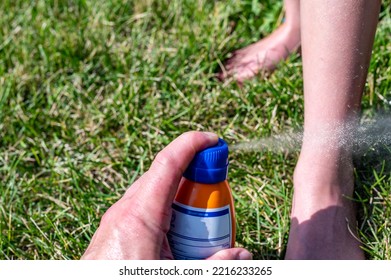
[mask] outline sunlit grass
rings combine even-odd
[[[250,81],[240,87],[234,83],[219,83],[213,76],[229,52],[255,41],[271,32],[282,20],[282,3],[266,0],[258,6],[251,1],[124,1],[120,0],[38,1],[7,0],[0,2],[0,259],[78,259],[86,248],[105,210],[120,197],[131,183],[147,170],[154,156],[159,150],[184,131],[193,130],[215,131],[230,144],[298,129],[303,124],[303,106],[301,62],[299,55],[293,55],[271,76]],[[297,153],[263,152],[249,153],[232,152],[229,179],[235,197],[238,228],[238,245],[249,248],[257,259],[283,259],[287,242],[292,191],[292,179]],[[360,207],[359,232],[369,259],[390,259],[391,182],[389,169],[366,164],[364,169],[357,169],[357,199]],[[384,2],[363,102],[363,116],[370,117],[380,110],[389,112],[391,96],[391,53],[389,0]],[[388,160],[379,156],[379,162]]]

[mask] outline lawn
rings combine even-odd
[[[192,1],[60,0],[2,0],[0,4],[0,259],[78,259],[83,254],[103,214],[148,167],[158,151],[183,132],[191,130],[214,131],[231,144],[300,130],[303,123],[303,104],[301,62],[300,55],[293,55],[271,75],[247,82],[241,87],[234,83],[221,83],[214,78],[214,74],[229,53],[270,33],[283,19],[282,2],[269,0]],[[255,259],[283,259],[287,243],[292,192],[292,175],[299,151],[260,150],[249,152],[233,151],[230,156],[229,181],[232,187],[236,204],[238,237],[237,244],[252,251]],[[370,147],[356,159],[356,199],[358,207],[360,236],[368,259],[391,259],[391,151],[387,144],[374,148]],[[386,0],[383,5],[362,106],[363,120],[370,121],[380,114],[391,114],[391,0]]]

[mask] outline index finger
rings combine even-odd
[[[164,216],[170,208],[183,173],[197,152],[215,144],[218,142],[218,137],[216,134],[207,132],[188,132],[181,135],[172,142],[156,156],[150,168],[137,183],[137,190],[133,197],[139,202],[138,205],[144,213],[147,213],[149,220],[158,223],[162,223],[162,215]]]

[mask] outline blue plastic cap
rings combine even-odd
[[[228,145],[223,139],[219,138],[217,145],[208,148],[202,151],[197,153],[183,175],[185,178],[195,182],[207,184],[212,184],[224,181],[227,177],[228,169]]]

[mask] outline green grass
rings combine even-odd
[[[190,130],[207,130],[216,132],[230,143],[238,142],[295,130],[303,124],[303,105],[301,63],[300,57],[294,54],[271,77],[247,82],[241,88],[234,84],[222,84],[213,79],[214,72],[230,51],[246,45],[271,32],[282,20],[282,3],[266,0],[255,6],[256,1],[201,1],[49,0],[3,0],[0,6],[0,259],[78,259],[83,253],[105,210],[121,196],[129,185],[148,168],[156,153],[182,132]],[[229,179],[235,195],[238,227],[238,245],[248,247],[257,259],[283,259],[287,241],[292,191],[292,176],[298,153],[262,152],[232,153]],[[365,153],[356,171],[356,196],[360,209],[359,229],[367,257],[371,259],[391,259],[391,179],[387,161],[391,152],[386,149],[381,154]],[[372,118],[378,111],[389,112],[391,93],[391,40],[390,1],[384,1],[362,105],[364,118]]]

